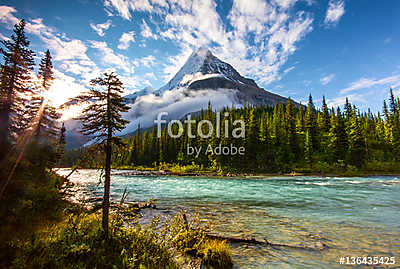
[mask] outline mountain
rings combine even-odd
[[[169,82],[158,90],[154,90],[149,87],[129,95],[125,96],[130,108],[129,112],[123,113],[124,118],[130,121],[126,128],[116,135],[127,137],[136,131],[139,126],[144,129],[148,128],[154,125],[154,121],[160,112],[166,112],[169,114],[162,118],[168,120],[181,119],[188,114],[195,113],[207,107],[208,103],[211,102],[213,108],[218,110],[228,106],[241,106],[249,104],[256,106],[263,105],[272,105],[276,103],[287,103],[288,99],[279,95],[269,92],[259,87],[254,80],[244,77],[228,63],[224,62],[213,55],[211,51],[205,48],[200,48],[192,53],[183,66]],[[72,121],[68,124],[72,127],[72,130],[67,128],[67,139],[74,146],[69,146],[69,148],[83,145],[87,140],[77,133],[78,125]],[[293,102],[297,106],[300,104]]]
[[[188,90],[211,89],[229,89],[236,90],[235,103],[239,104],[268,105],[272,105],[276,103],[287,103],[288,99],[260,88],[253,79],[245,78],[228,63],[222,61],[212,54],[212,53],[208,48],[201,47],[201,48],[193,52],[186,62],[173,78],[165,85],[153,93],[159,95],[160,95],[167,91],[168,91],[178,88],[187,88]]]

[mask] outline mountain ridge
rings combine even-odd
[[[268,91],[258,86],[254,80],[243,76],[232,66],[213,55],[210,49],[204,47],[200,47],[191,54],[184,64],[169,82],[153,93],[159,95],[177,88],[186,88],[190,90],[209,89],[229,89],[237,91],[236,97],[234,101],[239,104],[244,105],[249,103],[253,105],[273,105],[276,103],[282,103],[287,104],[288,98],[279,95]],[[300,105],[294,101],[296,106]]]

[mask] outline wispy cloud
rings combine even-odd
[[[90,27],[95,31],[96,31],[97,34],[102,37],[105,35],[105,31],[109,29],[112,23],[112,21],[110,20],[108,20],[104,23],[100,24],[96,24],[90,23]]]
[[[127,20],[130,20],[132,16],[130,12],[139,11],[146,11],[150,12],[158,9],[154,9],[152,4],[147,0],[105,0],[104,2],[105,6],[109,8],[112,7],[117,11],[120,16]],[[152,1],[154,5],[154,3],[158,3],[158,5],[163,4],[165,3],[161,0],[157,0],[159,1]]]
[[[335,75],[336,74],[331,73],[333,74],[330,74],[321,78],[320,81],[322,85],[326,85],[332,81],[334,79]]]
[[[379,79],[371,78],[361,78],[358,80],[351,83],[348,87],[341,90],[339,94],[345,94],[356,90],[363,89],[367,89],[372,87],[381,86],[396,88],[400,86],[400,75],[394,75],[392,76],[391,76]]]
[[[286,74],[293,70],[294,69],[296,68],[293,66],[292,66],[288,68],[283,71],[284,74]]]
[[[125,50],[129,48],[130,44],[135,42],[134,35],[135,34],[134,31],[129,31],[131,32],[123,33],[119,41],[118,49]]]
[[[148,39],[146,38],[151,38],[157,40],[158,38],[158,37],[155,33],[154,35],[151,29],[144,19],[142,21],[141,30],[141,34],[144,38]]]
[[[324,23],[329,26],[330,25],[336,25],[344,14],[345,12],[345,5],[343,0],[330,0],[328,6]]]
[[[155,63],[155,57],[153,55],[149,55],[144,57],[140,59],[139,58],[139,62],[145,66],[146,67],[150,67],[154,65]]]
[[[327,98],[327,103],[328,107],[336,107],[344,105],[346,102],[346,98],[347,98],[351,101],[349,102],[367,103],[367,100],[365,96],[368,94],[349,94],[351,95],[337,97],[332,99]]]
[[[5,24],[10,28],[11,27],[16,23],[18,22],[18,19],[11,13],[16,13],[16,9],[12,7],[8,6],[0,6],[0,21]]]
[[[96,49],[99,51],[103,64],[107,66],[113,66],[124,71],[130,73],[128,72],[134,71],[133,70],[128,58],[126,56],[119,54],[114,53],[114,51],[109,47],[108,46],[106,42],[94,41],[90,41],[91,47]]]

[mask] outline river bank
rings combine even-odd
[[[112,168],[115,170],[114,174],[125,176],[167,176],[208,177],[235,177],[248,178],[246,177],[255,178],[275,177],[284,176],[284,177],[291,176],[295,177],[298,176],[327,177],[366,177],[389,176],[400,176],[400,172],[394,173],[390,172],[374,171],[350,172],[324,173],[311,172],[307,173],[296,172],[286,173],[232,173],[234,172],[219,173],[211,171],[209,172],[178,172],[167,170],[158,170],[155,168],[151,168],[144,170],[128,170],[125,168]]]

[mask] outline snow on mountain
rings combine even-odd
[[[166,91],[171,90],[177,87],[185,87],[189,85],[194,81],[218,76],[234,82],[256,86],[255,82],[253,80],[244,78],[229,64],[222,61],[213,55],[210,50],[204,47],[200,47],[197,51],[194,51],[182,67],[172,79],[165,85],[159,89],[156,93],[160,94]]]

